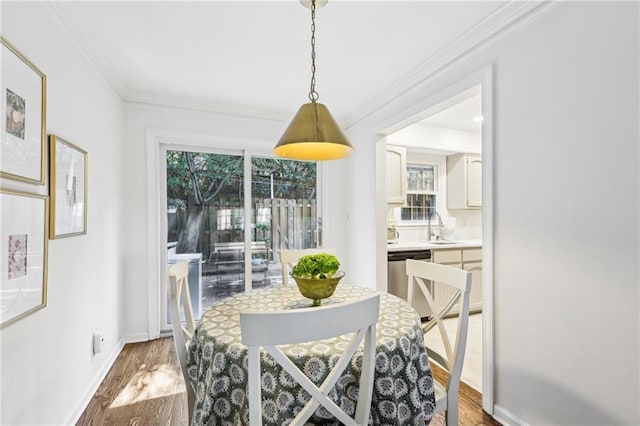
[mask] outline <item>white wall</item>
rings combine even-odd
[[[349,275],[350,283],[354,283],[377,290],[386,291],[386,282],[380,283],[376,281],[376,269],[380,267],[376,262],[376,247],[384,244],[386,252],[386,209],[383,214],[385,226],[376,233],[376,211],[373,196],[378,185],[384,184],[386,175],[384,170],[380,170],[376,160],[375,145],[373,141],[376,137],[371,128],[363,126],[348,128],[346,132],[355,150],[354,154],[346,159],[347,173],[346,178],[343,182],[342,188],[349,193],[343,203],[346,209],[345,218],[345,228],[341,239],[347,244],[348,250],[344,264],[349,265]]]
[[[351,231],[352,253],[360,252],[360,247],[378,246],[376,253],[364,250],[358,262],[363,266],[374,264],[385,252],[382,220],[376,229],[368,211],[375,208],[374,191],[368,183],[375,181],[374,158],[376,136],[372,133],[395,117],[400,122],[416,111],[414,106],[488,65],[494,65],[494,154],[492,160],[494,177],[495,347],[495,392],[496,414],[508,424],[639,424],[639,292],[639,209],[638,50],[638,4],[630,2],[562,2],[546,8],[523,27],[464,57],[402,97],[392,100],[373,117],[360,123],[349,132],[369,138],[370,143],[362,143],[354,157],[349,212]],[[371,273],[362,272],[363,280],[376,279]]]
[[[47,75],[47,133],[58,135],[88,152],[88,231],[86,235],[49,241],[48,298],[46,307],[0,330],[1,348],[0,425],[71,424],[79,416],[122,346],[123,329],[121,247],[122,206],[121,201],[122,177],[123,110],[122,103],[88,60],[81,56],[45,2],[1,2],[2,35]],[[3,180],[2,188],[13,188],[46,194],[47,186],[29,185]],[[102,354],[94,355],[92,351],[92,334],[94,330],[103,331],[106,343]]]
[[[504,44],[505,55],[497,61],[496,72],[496,247],[496,315],[497,403],[530,424],[640,424],[638,294],[639,224],[638,39],[638,3],[604,3],[564,4]]]

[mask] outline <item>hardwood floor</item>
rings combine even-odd
[[[141,343],[127,344],[124,348],[77,423],[79,425],[187,425],[187,419],[185,387],[175,350],[173,339],[169,337]],[[464,426],[479,425],[500,425],[481,409],[481,394],[463,383],[460,390],[459,424]],[[437,381],[443,381],[446,373],[434,365],[434,375]],[[431,425],[444,426],[444,416],[440,413],[432,420]]]
[[[480,393],[471,387],[462,382],[460,386],[459,395],[459,417],[458,421],[459,425],[467,426],[476,425],[499,426],[500,424],[489,415],[482,410],[482,397]],[[442,384],[446,383],[447,373],[438,366],[431,364],[433,374],[435,379]],[[433,417],[429,425],[444,426],[444,414],[440,413]]]
[[[187,425],[186,392],[172,337],[152,341],[125,345],[109,372],[77,423],[80,425]]]

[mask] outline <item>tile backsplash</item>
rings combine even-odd
[[[481,210],[448,210],[443,216],[443,222],[446,224],[449,218],[456,218],[456,223],[453,240],[476,240],[482,238],[482,214]],[[427,222],[415,222],[409,223],[400,221],[396,223],[396,229],[398,232],[398,240],[403,241],[427,241]],[[434,233],[438,234],[438,227],[433,220],[432,225],[432,229]]]

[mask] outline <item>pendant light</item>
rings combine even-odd
[[[303,5],[311,9],[311,44],[312,72],[309,96],[310,102],[301,106],[274,149],[274,153],[279,156],[292,159],[307,160],[333,160],[343,158],[353,153],[353,148],[347,138],[334,119],[325,105],[317,102],[319,96],[315,88],[316,81],[315,76],[316,67],[315,60],[315,23],[316,1],[321,8],[328,0],[299,0]]]

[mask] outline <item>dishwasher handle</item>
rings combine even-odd
[[[408,259],[423,260],[431,259],[431,250],[415,250],[411,251],[406,251],[388,252],[388,262],[397,261],[404,261]]]

